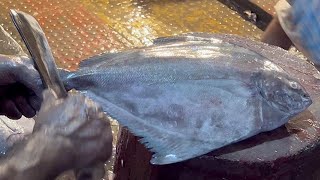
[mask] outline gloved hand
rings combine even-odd
[[[39,74],[38,73],[33,66],[30,60],[26,57],[18,57],[14,56],[0,55],[0,115],[5,115],[12,119],[19,119],[23,115],[28,118],[33,117],[39,109],[41,104],[41,100],[42,86]]]
[[[44,101],[35,122],[34,132],[25,140],[15,145],[11,151],[7,154],[6,158],[0,161],[0,179],[20,180],[25,179],[53,179],[61,173],[67,170],[72,169],[87,167],[97,163],[104,162],[111,156],[112,148],[112,134],[109,121],[99,106],[79,93],[70,93],[66,99],[57,99],[51,91],[46,90],[44,93]]]
[[[97,162],[104,162],[111,156],[112,150],[112,133],[109,120],[103,112],[100,106],[99,106],[91,100],[78,93],[72,93],[71,91],[66,99],[57,99],[52,91],[44,91],[44,101],[37,117],[35,120],[35,131],[43,132],[50,136],[55,137],[59,136],[69,141],[71,145],[65,149],[60,149],[66,154],[60,154],[59,157],[64,157],[68,159],[67,164],[69,164],[70,168],[79,168],[88,166]],[[54,145],[58,147],[58,144]]]

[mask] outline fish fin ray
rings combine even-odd
[[[218,148],[216,143],[213,143],[208,140],[196,139],[187,135],[177,132],[171,131],[160,126],[157,127],[123,109],[101,97],[97,97],[95,94],[90,92],[86,94],[91,98],[94,99],[101,104],[104,110],[107,114],[110,117],[117,120],[122,125],[128,128],[128,130],[136,136],[141,137],[140,142],[147,148],[154,153],[152,158],[151,163],[156,164],[169,164],[178,162],[190,159],[207,153],[214,149]],[[174,153],[175,157],[172,156]]]
[[[175,36],[161,37],[154,39],[154,42],[153,40],[154,45],[159,45],[171,43],[184,42],[192,40],[193,41],[211,41],[211,38],[214,38],[220,35],[218,34],[212,34],[200,32],[191,32],[187,33],[183,33],[179,35]]]

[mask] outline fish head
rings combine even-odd
[[[256,80],[259,92],[269,105],[275,108],[284,113],[293,115],[299,113],[303,111],[313,103],[310,96],[306,90],[295,78],[289,77],[286,73],[277,71],[264,71],[258,75]]]

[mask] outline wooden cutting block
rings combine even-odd
[[[229,180],[250,179],[309,179],[320,179],[320,148],[319,144],[320,136],[320,75],[316,68],[307,61],[284,54],[282,49],[277,49],[273,51],[275,53],[268,53],[271,47],[257,42],[245,42],[230,40],[228,41],[235,44],[242,44],[244,47],[259,53],[272,61],[281,67],[291,76],[298,79],[308,92],[313,100],[313,104],[305,111],[292,119],[284,126],[270,132],[262,133],[243,141],[224,147],[202,156],[186,161],[169,165],[154,166],[149,163],[152,154],[138,142],[138,138],[133,136],[127,130],[122,130],[121,136],[117,148],[117,154],[114,173],[115,171],[116,180],[133,179],[144,180],[142,179],[171,180],[188,180],[225,179]]]

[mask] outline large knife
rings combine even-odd
[[[66,90],[60,78],[54,59],[53,55],[49,46],[48,42],[42,29],[35,18],[30,15],[23,12],[14,10],[10,10],[10,15],[15,26],[23,40],[31,56],[31,58],[34,62],[34,66],[38,71],[45,87],[45,88],[52,89],[58,99],[62,98],[66,98],[68,95]],[[103,164],[99,163],[84,169],[78,169],[75,171],[78,180],[85,179],[101,179],[104,175],[104,169]]]
[[[34,63],[35,68],[39,71],[41,78],[45,88],[52,89],[58,98],[67,98],[67,92],[61,80],[57,70],[53,55],[51,51],[47,40],[43,31],[37,21],[31,16],[25,13],[18,11],[14,10],[10,10],[10,14],[13,22],[15,26],[23,40],[29,52]]]

